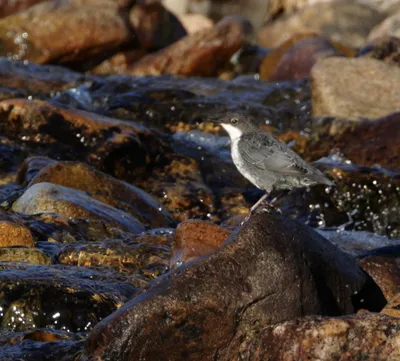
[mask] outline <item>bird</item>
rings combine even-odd
[[[272,135],[259,129],[251,117],[247,115],[236,112],[229,112],[223,115],[209,117],[212,122],[216,123],[222,126],[229,136],[231,141],[231,154],[233,162],[240,173],[255,186],[265,192],[263,196],[250,208],[249,216],[264,202],[271,192],[279,190],[283,192],[297,188],[307,187],[318,184],[333,186],[335,183],[330,180],[319,170],[304,160],[285,143],[281,142]],[[267,204],[272,206],[277,197]]]

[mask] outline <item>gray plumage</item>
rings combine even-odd
[[[258,188],[264,190],[269,193],[273,190],[281,190],[297,188],[319,184],[333,185],[333,182],[326,178],[323,173],[305,161],[284,143],[279,141],[270,134],[263,132],[255,126],[249,118],[241,114],[235,113],[230,113],[222,117],[213,120],[221,125],[228,133],[231,139],[231,152],[233,161],[240,173]]]

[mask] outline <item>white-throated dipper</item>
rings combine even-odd
[[[232,159],[239,172],[253,184],[258,188],[267,192],[250,208],[250,215],[262,203],[273,190],[289,190],[318,184],[333,185],[334,183],[327,178],[323,173],[305,161],[284,143],[276,139],[272,135],[262,131],[255,125],[249,117],[239,113],[229,113],[219,117],[214,117],[210,120],[221,125],[226,130],[230,137],[231,141],[231,151]]]

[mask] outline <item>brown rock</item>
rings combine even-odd
[[[171,268],[178,263],[181,264],[211,253],[220,247],[230,235],[232,232],[217,225],[201,221],[189,220],[178,225],[174,236],[171,254],[170,268]]]
[[[359,56],[371,58],[381,60],[388,64],[400,66],[400,38],[383,36],[385,37],[377,38],[365,47],[359,51]]]
[[[331,149],[337,149],[347,159],[356,164],[367,166],[373,166],[378,164],[389,169],[400,169],[399,143],[400,135],[400,130],[398,126],[400,119],[400,112],[395,112],[384,117],[372,120],[365,120],[357,123],[353,121],[347,121],[344,125],[339,123],[338,125],[332,124],[331,128],[332,136],[326,139],[322,139],[314,144],[308,146],[308,151],[317,158],[328,155]]]
[[[187,35],[187,33],[178,18],[166,9],[164,7],[161,2],[155,1],[150,1],[141,0],[132,9],[129,16],[131,25],[135,31],[135,34],[141,46],[146,49],[158,50],[170,45]]]
[[[38,3],[46,1],[44,0],[12,0],[10,1],[5,1],[0,4],[0,18],[2,18],[10,15],[24,10]]]
[[[294,320],[272,326],[265,329],[255,339],[234,349],[238,344],[233,342],[231,349],[230,358],[221,358],[221,360],[237,361],[241,360],[250,361],[276,360],[295,361],[330,361],[334,360],[371,361],[397,361],[400,357],[400,349],[398,345],[400,335],[399,331],[400,321],[396,318],[374,313],[365,312],[357,315],[347,316],[337,318],[309,317]],[[239,347],[241,351],[239,356]]]
[[[398,293],[390,299],[390,301],[381,312],[383,314],[390,316],[399,318],[400,316],[400,294]]]
[[[242,340],[254,340],[261,329],[269,325],[301,315],[313,314],[321,312],[329,314],[353,312],[357,297],[362,297],[366,308],[371,306],[363,292],[377,301],[376,286],[363,290],[367,278],[351,257],[344,254],[330,243],[305,226],[275,214],[259,212],[254,215],[226,244],[208,257],[203,257],[187,264],[166,275],[150,290],[128,303],[97,325],[90,333],[82,360],[98,360],[117,359],[122,361],[140,358],[150,361],[183,360],[231,360],[230,347],[233,339]],[[381,299],[375,306],[382,307]],[[234,348],[235,353],[241,352],[239,348]]]
[[[227,18],[218,23],[215,27],[201,31],[183,38],[174,44],[164,49],[152,54],[146,56],[139,60],[131,69],[131,73],[135,75],[150,75],[171,74],[187,76],[209,76],[216,75],[221,68],[228,63],[232,55],[240,49],[243,44],[245,33],[243,23],[235,19]]]
[[[24,11],[0,20],[0,32],[1,54],[15,60],[27,60],[41,64],[53,62],[61,63],[78,62],[96,56],[102,55],[106,52],[117,48],[122,44],[129,42],[131,35],[129,28],[119,12],[118,2],[111,0],[56,0],[40,3]]]
[[[31,232],[28,228],[5,213],[1,212],[0,215],[0,247],[12,247],[16,246],[33,247],[35,243]]]
[[[119,52],[116,54],[105,60],[95,67],[89,71],[91,72],[89,73],[102,75],[117,74],[127,74],[130,67],[149,52],[145,49],[135,49],[129,51]]]
[[[359,264],[374,280],[381,289],[386,299],[390,302],[400,291],[400,246],[389,246],[369,252],[371,253],[358,261]]]
[[[107,267],[112,268],[122,273],[142,275],[147,279],[154,279],[169,270],[168,265],[170,254],[170,248],[166,246],[147,243],[140,243],[136,241],[122,240],[106,240],[100,243],[74,244],[68,245],[58,254],[57,258],[58,262],[62,264],[75,265],[81,267]]]
[[[38,249],[34,248],[17,247],[15,248],[0,248],[0,262],[23,262],[31,264],[47,265],[52,263],[50,258]]]
[[[372,41],[381,37],[385,37],[392,36],[390,37],[400,38],[400,7],[399,11],[385,19],[384,21],[374,27],[369,34],[368,39]]]
[[[304,78],[309,76],[311,69],[318,59],[324,58],[329,56],[340,55],[331,42],[323,37],[302,35],[299,40],[289,39],[280,46],[269,53],[264,59],[260,67],[260,79],[272,81],[291,80]],[[306,39],[301,39],[303,37]]]
[[[29,183],[37,174],[39,172],[48,165],[57,163],[57,161],[47,157],[38,156],[34,156],[26,159],[25,160],[20,167],[17,175],[16,182],[17,183],[26,187]]]
[[[399,109],[400,99],[400,69],[386,64],[375,59],[361,58],[350,59],[335,57],[331,57],[320,61],[314,66],[311,73],[312,81],[312,112],[314,116],[333,116],[346,119],[375,118],[386,115]]]
[[[103,220],[108,222],[111,225],[133,233],[141,233],[144,229],[143,225],[134,217],[127,213],[100,202],[89,196],[84,192],[61,186],[49,183],[39,183],[30,187],[13,205],[12,209],[16,212],[29,215],[43,213],[56,213],[66,218]]]
[[[259,37],[259,42],[262,47],[276,47],[292,36],[297,33],[308,33],[313,32],[323,36],[331,40],[336,41],[350,47],[360,47],[366,44],[366,40],[371,29],[378,23],[383,20],[384,16],[377,11],[361,3],[344,1],[331,1],[326,3],[324,2],[314,4],[303,8],[294,14],[290,15],[269,23],[260,30]]]
[[[172,214],[175,220],[182,221],[192,218],[204,218],[213,219],[216,209],[215,198],[211,189],[205,184],[199,163],[194,159],[176,154],[172,154],[164,166],[153,170],[152,174],[148,176],[136,184],[158,198],[160,203]]]
[[[71,109],[41,101],[32,101],[20,99],[15,99],[0,102],[0,131],[9,138],[17,140],[32,146],[48,144],[48,155],[55,158],[79,159],[119,178],[130,179],[136,179],[146,172],[146,167],[167,152],[165,145],[149,131],[145,128],[132,121],[122,121],[83,111]]]
[[[45,182],[52,183],[87,192],[93,198],[130,214],[137,218],[144,224],[151,227],[166,227],[174,224],[169,213],[164,209],[148,194],[141,189],[103,173],[89,166],[82,163],[70,162],[55,162],[41,169],[38,173],[29,183],[29,187],[35,184]]]

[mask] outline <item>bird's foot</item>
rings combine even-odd
[[[261,209],[262,212],[270,214],[273,212],[275,212],[281,214],[283,214],[282,213],[281,209],[277,207],[270,203],[266,203]]]
[[[259,207],[260,207],[261,211],[265,213],[269,213],[275,212],[281,214],[282,214],[282,212],[279,207],[274,206],[273,202],[265,202],[264,205],[263,203],[261,208],[260,205],[259,205],[255,208],[252,207],[249,212],[247,216],[245,218],[241,223],[240,225],[241,225],[245,224],[256,211]]]

